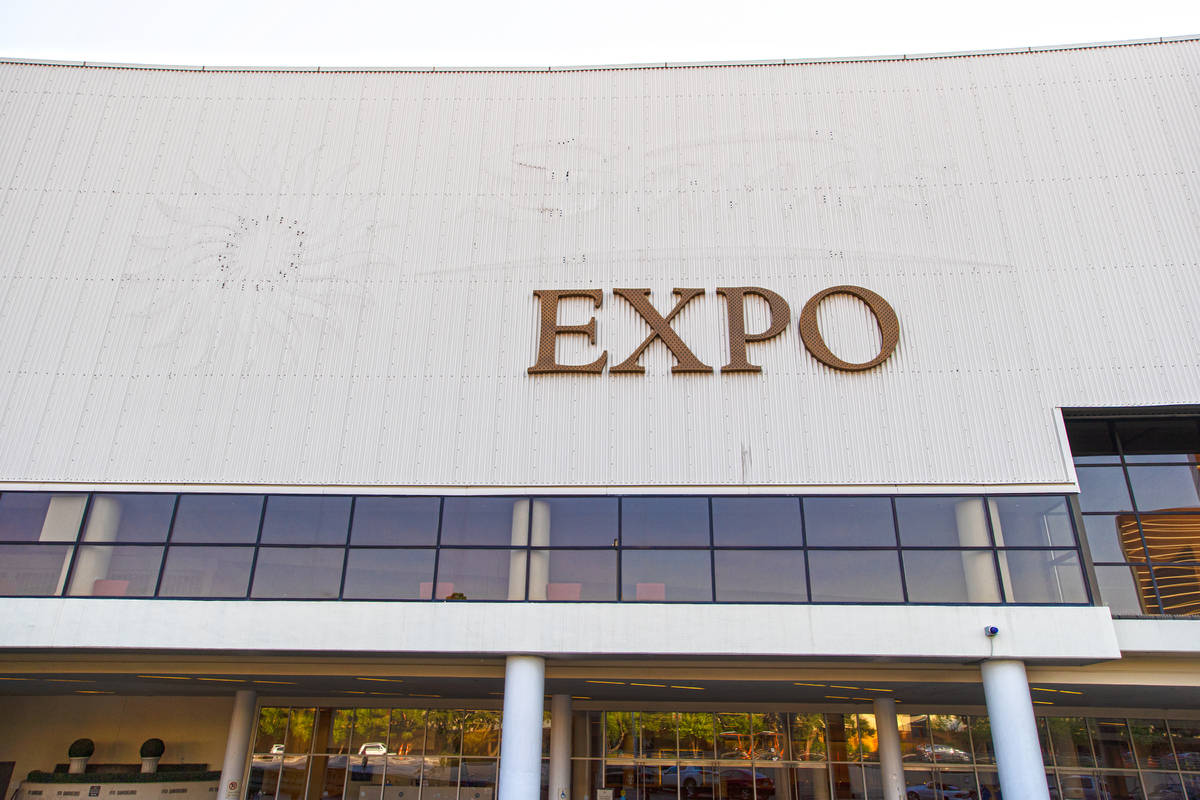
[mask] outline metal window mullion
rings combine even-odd
[[[894,495],[890,497],[890,503],[892,512],[893,528],[893,533],[895,541],[895,547],[894,551],[897,557],[902,591],[902,601],[905,605],[910,603],[904,564],[903,554],[901,547],[898,519],[898,513],[896,503],[896,498]]]
[[[624,497],[618,497],[618,503],[617,536],[614,542],[617,557],[616,580],[617,581],[616,592],[617,602],[624,602],[623,589],[623,576],[622,572],[623,562],[623,511]]]
[[[95,493],[87,493],[84,510],[78,523],[76,533],[71,545],[70,564],[64,577],[62,589],[55,596],[69,596],[71,583],[73,579],[79,556],[82,537],[93,503]]]
[[[243,599],[250,599],[252,595],[252,590],[256,573],[257,564],[265,518],[268,496],[263,494],[260,509],[260,516],[252,558],[250,571],[247,586]]]
[[[337,596],[337,600],[342,600],[344,595],[344,591],[348,566],[348,560],[350,549],[350,539],[355,513],[357,496],[351,496],[351,503],[349,516],[347,526],[346,536],[343,545],[343,558],[340,581]]]
[[[181,495],[176,492],[174,500],[171,517],[168,527],[167,535],[163,543],[163,551],[160,563],[159,570],[152,595],[152,597],[158,597],[165,572],[165,565],[173,534],[173,530],[180,502]]]
[[[713,498],[710,494],[707,499],[708,517],[708,552],[710,564],[710,592],[711,602],[716,603],[717,597],[715,559],[715,540],[714,527]]]
[[[800,506],[801,538],[805,568],[806,602],[810,604],[813,603],[813,599],[811,587],[811,568],[809,554],[809,549],[807,543],[807,534],[808,528],[805,516],[804,503],[803,497],[796,497]]]
[[[436,600],[440,565],[441,539],[444,515],[445,496],[440,496],[439,501],[437,527],[435,539],[434,565],[429,602]]]

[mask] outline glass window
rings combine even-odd
[[[677,755],[675,714],[671,712],[638,712],[637,717],[640,730],[639,749],[638,755],[643,758],[658,759],[675,759]],[[709,723],[711,727],[711,715],[707,715],[709,719]]]
[[[799,761],[824,761],[826,756],[826,731],[825,714],[811,713],[795,713],[790,715],[791,725],[790,731],[791,747],[790,758]]]
[[[461,712],[452,710],[442,710],[430,709],[426,715],[425,755],[458,755],[461,751]]]
[[[1195,419],[1159,419],[1118,421],[1115,425],[1127,462],[1196,462],[1196,454],[1200,452],[1200,430]]]
[[[1039,496],[1035,497],[1003,497],[993,498],[988,502],[993,510],[993,525],[997,546],[1018,547],[1072,547],[1076,545],[1068,504],[1062,496]]]
[[[1169,759],[1172,753],[1167,723],[1161,719],[1130,719],[1129,724],[1136,757],[1140,767],[1150,769],[1163,767],[1164,756]]]
[[[551,601],[615,601],[617,597],[617,552],[611,548],[603,550],[533,550],[532,557],[535,561],[539,558],[549,558],[549,576],[544,599]]]
[[[1066,420],[1066,429],[1072,453],[1077,464],[1096,463],[1117,463],[1119,459],[1118,452],[1112,438],[1108,422],[1089,420]]]
[[[995,567],[995,557],[992,550],[907,550],[902,553],[909,601],[923,603],[997,603],[1001,602]]]
[[[857,734],[861,751],[861,757],[863,761],[878,761],[878,733],[874,714],[856,714]]]
[[[272,495],[267,498],[261,541],[268,544],[329,545],[340,545],[346,542],[350,514],[351,498],[343,497]]]
[[[803,503],[806,538],[809,546],[851,547],[858,546],[896,546],[895,529],[890,498],[869,498],[806,498]]]
[[[395,708],[391,710],[389,722],[388,747],[389,752],[402,756],[420,756],[424,753],[425,729],[425,710]],[[393,773],[389,762],[389,775]],[[419,776],[419,763],[417,763],[417,775]]]
[[[553,547],[611,547],[618,537],[618,498],[577,498],[546,498],[535,500],[535,524],[539,518],[539,513],[546,513],[548,517],[549,536],[548,541],[541,541],[535,536],[534,545],[548,544]],[[539,512],[538,506],[545,511]]]
[[[713,715],[709,713],[697,712],[684,712],[679,714],[679,758],[687,760],[708,760],[715,757],[715,725]]]
[[[896,507],[901,542],[904,546],[935,547],[990,547],[991,542],[988,534],[982,499],[957,497],[937,498],[903,498],[896,498]]]
[[[755,713],[750,715],[753,740],[750,755],[753,760],[764,762],[790,760],[788,715],[781,712],[773,713]]]
[[[990,725],[990,719],[985,715],[972,715],[969,719],[969,723],[975,763],[980,764],[995,764],[995,754]]]
[[[807,598],[806,576],[804,553],[798,550],[757,550],[745,551],[721,550],[715,552],[716,586],[716,598],[718,602],[805,602]]]
[[[380,549],[376,548],[361,550],[352,548],[348,554],[343,599],[415,600],[429,598],[429,591],[422,591],[422,584],[431,584],[434,576],[435,549]]]
[[[1189,771],[1200,771],[1200,721],[1184,721],[1172,720],[1168,722],[1175,755],[1175,762],[1170,764],[1166,763],[1161,764],[1165,768],[1173,768]]]
[[[1200,615],[1200,565],[1155,565],[1153,570],[1162,602],[1162,613],[1193,616]]]
[[[241,543],[252,544],[257,540],[259,524],[264,498],[260,495],[185,495],[180,497],[174,525],[171,536],[172,542],[216,543]]]
[[[1142,777],[1147,796],[1156,800],[1172,798],[1176,800],[1184,800],[1187,796],[1184,790],[1180,776],[1174,773],[1148,772],[1143,772]]]
[[[259,549],[254,574],[251,596],[255,598],[268,598],[283,599],[294,598],[317,599],[332,599],[337,597],[339,592],[344,550],[339,548],[296,547],[292,548],[264,547]]]
[[[355,714],[354,709],[338,708],[320,708],[318,712],[318,721],[316,728],[324,741],[318,741],[315,748],[315,752],[336,753],[346,753],[349,747]]]
[[[861,761],[861,755],[857,730],[857,721],[854,714],[826,714],[829,755],[830,761]]]
[[[710,545],[708,499],[703,497],[650,497],[646,498],[626,498],[622,500],[622,546],[706,546]]]
[[[160,597],[246,597],[254,551],[253,547],[223,547],[190,546],[168,548],[159,594]]]
[[[148,597],[154,594],[164,548],[151,546],[107,546],[85,545],[79,547],[72,573],[69,594],[73,596],[95,596]]]
[[[524,568],[525,550],[503,550],[442,549],[439,554],[436,595],[438,599],[489,600],[525,599],[525,573]],[[510,588],[510,571],[514,578]]]
[[[264,707],[260,711],[253,752],[258,753],[271,753],[274,746],[283,744],[288,722],[289,709],[278,707]]]
[[[83,539],[89,542],[162,542],[166,540],[174,509],[176,496],[169,494],[98,494],[93,496],[89,511]]]
[[[1097,566],[1095,569],[1101,601],[1108,606],[1113,614],[1122,615],[1139,615],[1157,613],[1157,602],[1150,579],[1148,568],[1142,567],[1114,566]]]
[[[609,757],[632,757],[635,753],[635,733],[633,713],[609,711],[605,715],[606,754]]]
[[[73,542],[77,536],[88,495],[12,492],[4,492],[0,497],[0,542]]]
[[[712,600],[710,551],[664,550],[635,551],[622,552],[622,599],[649,602],[707,602]]]
[[[55,596],[61,594],[72,549],[69,545],[7,545],[0,545],[0,596]]]
[[[973,762],[968,720],[965,716],[941,714],[943,715],[929,715],[929,725],[933,743],[934,760],[941,763],[954,764],[969,764]]]
[[[1011,550],[1001,554],[1001,572],[1007,568],[1007,573],[1011,580],[1009,595],[1011,601],[1018,603],[1087,603],[1087,595],[1077,554],[1073,551],[1029,551]]]
[[[738,498],[718,497],[712,499],[714,544],[719,547],[762,546],[801,547],[803,542],[799,499],[792,497],[752,497]]]
[[[903,602],[903,594],[900,578],[898,555],[895,551],[810,551],[809,556],[812,602]]]
[[[285,753],[308,753],[311,749],[314,721],[316,714],[316,708],[292,708],[290,714],[285,745]]]
[[[1091,556],[1094,562],[1122,562],[1128,560],[1145,560],[1136,518],[1132,513],[1124,515],[1087,515],[1082,518]]]
[[[1143,511],[1178,510],[1200,511],[1200,467],[1193,465],[1172,466],[1130,466],[1128,470],[1131,484],[1138,509]]]
[[[929,719],[928,715],[922,714],[913,715],[905,714],[897,714],[897,718],[902,758],[905,762],[930,763],[934,761],[930,732]]]
[[[1098,767],[1121,769],[1136,769],[1132,743],[1125,719],[1101,718],[1092,718],[1088,720]]]
[[[440,497],[394,497],[360,496],[355,499],[351,545],[408,546],[432,546],[436,544],[441,501]]]
[[[351,744],[351,753],[359,753],[364,745],[380,743],[386,745],[387,741],[389,725],[389,710],[385,708],[361,708],[356,710],[353,728],[353,736]],[[368,748],[368,752],[373,748]]]
[[[1182,514],[1141,514],[1141,527],[1148,546],[1151,560],[1159,561],[1200,562],[1200,515]],[[1132,533],[1126,538],[1123,525],[1123,539],[1127,539],[1127,549],[1130,553],[1130,561],[1135,554],[1139,559],[1144,558],[1141,539],[1136,538],[1136,527],[1131,523]]]
[[[1089,733],[1085,718],[1079,717],[1048,717],[1046,721],[1056,762],[1059,767],[1095,766],[1091,749]]]
[[[1124,470],[1120,467],[1090,467],[1080,466],[1076,470],[1080,488],[1079,503],[1082,512],[1112,512],[1132,510],[1133,506],[1125,479]]]
[[[523,545],[527,542],[529,521],[528,515],[529,501],[525,499],[462,497],[447,497],[444,501],[441,540],[442,545],[508,546],[513,545]]]
[[[466,711],[462,718],[463,738],[462,751],[464,755],[499,757],[501,741],[501,713],[496,711]]]

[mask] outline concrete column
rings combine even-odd
[[[881,772],[883,800],[905,800],[906,792],[895,702],[893,698],[881,698],[874,699],[874,713],[878,739],[878,750]]]
[[[239,800],[245,796],[243,781],[246,769],[246,762],[255,725],[255,712],[256,693],[251,690],[238,690],[235,695],[218,791],[218,800]]]
[[[530,800],[539,797],[541,782],[541,748],[543,721],[545,661],[540,656],[510,655],[506,660],[499,781],[499,800]]]
[[[571,793],[571,769],[572,729],[571,702],[569,694],[554,694],[551,700],[551,718],[549,780],[549,800],[569,800]]]
[[[1025,668],[1022,661],[1010,659],[991,659],[981,665],[982,678],[1002,793],[1005,797],[1023,800],[1050,800]]]
[[[985,547],[989,550],[963,551],[961,555],[967,587],[967,600],[973,603],[997,603],[1001,601],[996,575],[995,563],[988,533],[988,523],[983,502],[977,498],[956,503],[955,513],[959,544],[964,547]]]

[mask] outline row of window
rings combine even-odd
[[[801,498],[795,497],[515,498],[363,497],[6,493],[0,497],[0,594],[196,598],[398,600],[490,600],[831,603],[1088,603],[1088,593],[1067,501],[1062,496]]]

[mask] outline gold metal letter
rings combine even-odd
[[[596,309],[602,305],[602,289],[578,289],[574,290],[536,290],[532,293],[540,299],[540,335],[537,362],[526,370],[528,374],[573,373],[598,374],[602,372],[607,361],[607,351],[590,364],[578,365],[567,365],[556,363],[556,337],[565,334],[586,335],[593,346],[596,341],[596,321],[594,316],[584,325],[557,325],[558,302],[563,298],[591,298]]]
[[[672,373],[712,373],[712,368],[702,363],[670,326],[671,321],[693,298],[704,295],[704,290],[699,288],[677,288],[672,291],[679,298],[675,306],[664,319],[648,300],[650,289],[613,289],[614,293],[629,302],[651,329],[651,333],[626,360],[610,369],[610,373],[644,374],[645,370],[638,362],[643,351],[657,338],[661,338],[677,362],[672,368]]]
[[[757,342],[769,340],[782,333],[790,321],[790,308],[785,299],[775,292],[759,287],[717,287],[716,292],[726,298],[729,332],[729,346],[730,354],[729,363],[721,368],[721,372],[761,372],[763,367],[749,363],[745,347],[748,342]],[[768,303],[770,318],[767,329],[761,333],[751,334],[745,330],[744,309],[744,298],[748,295],[760,297]]]
[[[799,318],[800,335],[807,350],[820,362],[833,368],[845,371],[861,371],[873,368],[889,358],[897,346],[899,335],[899,324],[895,310],[879,295],[862,287],[842,285],[828,288],[811,297],[804,306]],[[850,294],[865,303],[874,315],[881,334],[880,352],[869,361],[860,363],[847,362],[834,355],[827,346],[817,324],[817,308],[824,299],[835,294]]]

